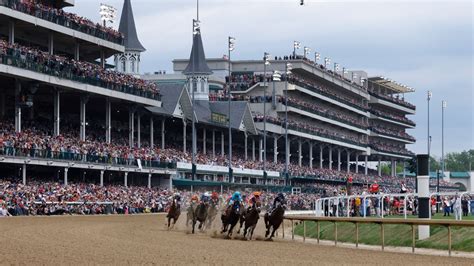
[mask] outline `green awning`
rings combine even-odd
[[[469,179],[470,177],[469,173],[467,172],[451,172],[450,174],[450,178],[462,178]]]

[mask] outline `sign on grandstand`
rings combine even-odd
[[[211,113],[211,121],[215,123],[222,124],[227,124],[228,120],[227,116],[222,114],[216,113],[212,112],[214,113]]]

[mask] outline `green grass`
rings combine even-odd
[[[411,247],[412,243],[412,234],[410,225],[384,225],[385,243],[386,246],[404,246]],[[474,252],[474,228],[470,227],[452,227],[452,250]],[[430,238],[423,240],[416,240],[416,248],[426,248],[448,250],[448,245],[447,228],[442,226],[431,226],[430,231]],[[381,245],[381,230],[380,225],[374,224],[359,224],[359,243],[371,245]],[[337,239],[341,242],[355,243],[355,224],[345,222],[343,223],[337,223]],[[320,239],[329,240],[334,240],[334,224],[331,222],[320,222]],[[317,238],[317,229],[316,222],[306,222],[306,236],[310,238]],[[300,223],[295,229],[295,234],[303,236],[303,227]],[[454,216],[446,217],[440,215],[436,215],[432,219],[454,219]],[[463,220],[474,220],[473,216],[463,218]],[[415,218],[413,215],[407,218]],[[390,217],[393,218],[401,218],[399,217]]]

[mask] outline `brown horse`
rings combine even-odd
[[[270,213],[265,213],[264,218],[266,229],[265,239],[270,240],[273,238],[276,231],[279,227],[283,221],[283,219],[285,211],[285,208],[281,203],[277,205],[277,207]],[[270,235],[270,230],[272,230],[272,231]]]
[[[168,221],[168,230],[173,229],[181,213],[181,211],[176,199],[173,199],[173,200],[167,215]],[[171,224],[171,220],[173,220],[172,226]]]
[[[260,209],[255,206],[253,206],[248,209],[245,214],[245,225],[243,234],[244,236],[247,240],[251,240],[253,236],[253,234],[257,224],[260,217]]]

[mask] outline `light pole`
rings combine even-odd
[[[108,5],[101,3],[100,5],[100,9],[99,13],[103,22],[103,26],[106,27],[106,23],[108,22],[113,23],[117,16],[117,9],[109,5]]]
[[[430,101],[432,97],[432,93],[429,89],[427,92],[427,132],[427,144],[428,162],[428,175],[430,172],[430,148],[431,144],[430,127]]]
[[[300,42],[298,41],[294,41],[294,48],[293,55],[293,59],[296,59],[296,50],[299,49],[300,49]]]
[[[319,61],[321,57],[319,56],[321,56],[319,52],[315,52],[315,65],[317,66],[318,65],[318,61]]]
[[[335,62],[334,65],[334,75],[336,75],[339,70],[339,64]]]
[[[304,59],[307,59],[307,56],[311,50],[312,49],[308,47],[304,47]]]
[[[289,180],[289,174],[288,170],[289,162],[289,152],[288,131],[288,82],[289,76],[291,73],[292,67],[291,63],[287,62],[285,68],[286,79],[285,86],[285,150],[286,148],[285,155],[285,186],[288,186]]]
[[[266,127],[266,120],[267,122],[266,115],[266,104],[267,100],[266,91],[266,75],[267,65],[271,65],[269,60],[270,54],[266,52],[264,54],[264,83],[263,87],[264,91],[264,106],[263,110],[264,126],[263,153],[263,160],[264,182],[265,186],[267,182],[266,161],[266,140],[267,136]]]
[[[193,71],[191,74],[192,78],[191,82],[190,87],[192,90],[192,178],[193,182],[195,180],[196,172],[196,146],[195,113],[195,92],[197,88],[198,84],[198,82],[195,76],[194,72],[194,68],[193,66]],[[201,34],[200,33],[200,29],[199,20],[195,19],[193,19],[193,35]],[[194,57],[192,57],[192,64],[193,65],[195,64],[194,59]]]
[[[231,117],[231,88],[230,84],[231,78],[231,52],[234,51],[235,47],[235,38],[229,36],[228,39],[228,69],[229,83],[227,87],[228,91],[228,127],[229,133],[228,131],[229,136],[228,138],[229,144],[228,157],[229,163],[228,161],[229,171],[229,183],[233,182],[232,158],[232,138]]]
[[[327,69],[331,61],[331,59],[327,57],[326,56],[324,60],[325,62],[325,68]]]
[[[447,102],[443,100],[442,103],[442,173],[444,178],[445,166],[445,159],[444,154],[445,156],[444,149],[444,111],[447,106]]]

